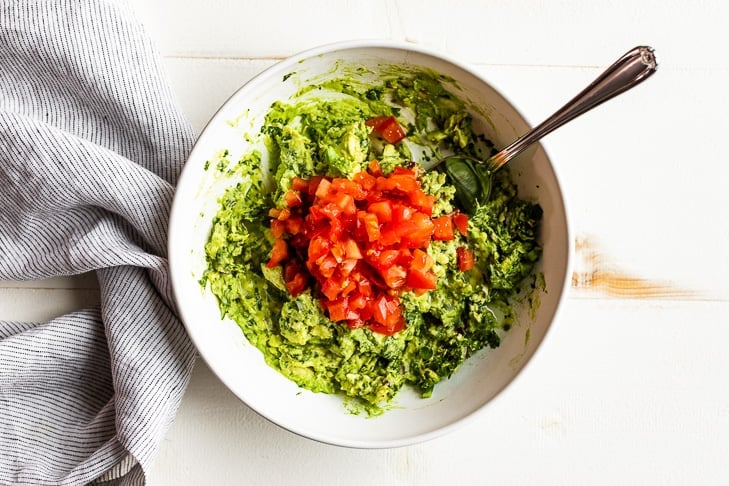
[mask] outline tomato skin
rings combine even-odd
[[[298,177],[293,177],[291,184],[291,189],[295,191],[303,192],[304,193],[308,193],[310,181],[306,179]]]
[[[408,286],[414,289],[418,289],[433,290],[437,288],[437,277],[434,273],[411,268],[408,272],[406,281]]]
[[[372,126],[373,132],[379,135],[388,142],[395,145],[405,138],[406,134],[405,130],[400,125],[394,116],[378,116],[369,119],[364,123],[368,126]]]
[[[475,257],[473,251],[465,247],[458,247],[456,251],[457,251],[457,264],[458,268],[462,273],[471,269],[475,266]]]
[[[424,193],[421,189],[417,189],[409,193],[410,203],[422,212],[430,216],[432,213],[434,205],[436,200],[435,196],[428,195]]]
[[[383,175],[381,168],[381,167],[378,160],[374,159],[368,165],[368,172],[374,177],[378,177]]]
[[[406,194],[409,194],[419,189],[419,184],[413,173],[394,173],[394,172],[387,177],[377,177],[376,182],[375,189],[379,191],[399,191]]]
[[[341,178],[336,178],[331,181],[331,190],[340,192],[351,196],[357,200],[362,200],[367,196],[367,191],[362,186],[362,185],[355,181]]]
[[[335,322],[342,321],[347,319],[348,311],[348,303],[346,298],[341,298],[339,299],[331,300],[325,304],[329,313],[330,319]]]
[[[356,214],[359,221],[360,221],[366,233],[369,242],[374,242],[380,240],[381,236],[380,227],[375,214],[368,213],[361,211]]]
[[[281,238],[286,231],[286,223],[277,219],[272,219],[270,225],[270,229],[272,234],[276,239]]]
[[[469,219],[467,214],[457,211],[453,216],[453,222],[456,227],[460,233],[464,236],[468,237],[468,225]]]
[[[308,190],[307,191],[310,196],[314,196],[319,185],[322,179],[324,179],[324,176],[320,176],[319,175],[315,176],[312,176],[309,180]]]
[[[303,272],[296,272],[291,278],[286,280],[286,287],[290,294],[295,297],[305,290],[308,286],[308,279]]]
[[[288,246],[285,240],[279,238],[274,241],[272,252],[270,259],[267,264],[267,268],[273,268],[277,266],[282,262],[288,258]]]
[[[295,190],[291,189],[284,194],[284,200],[289,208],[300,206],[304,202],[299,192]]]
[[[381,274],[387,286],[393,289],[398,289],[405,285],[406,280],[408,273],[404,267],[400,265],[394,264],[383,270]]]
[[[341,284],[334,280],[336,279],[330,277],[324,281],[321,287],[321,292],[326,296],[329,301],[333,301],[337,299],[341,289]]]
[[[322,236],[318,236],[311,240],[307,251],[309,261],[312,261],[318,263],[325,257],[328,255],[331,248],[331,243]]]
[[[393,209],[391,201],[387,200],[382,200],[370,204],[367,209],[368,212],[376,215],[379,223],[384,223],[391,222],[393,218]]]
[[[305,229],[305,222],[302,217],[296,216],[290,216],[284,223],[285,231],[289,234],[294,236],[302,233]],[[272,234],[273,232],[273,226],[272,228]]]
[[[331,182],[325,178],[321,178],[315,190],[314,195],[319,198],[325,198],[329,193],[331,186]]]
[[[454,239],[453,222],[451,216],[446,215],[433,219],[434,228],[433,235],[433,239],[443,241],[448,241]]]
[[[433,267],[434,261],[432,257],[427,253],[419,249],[417,249],[412,252],[412,259],[411,268],[417,270],[424,272],[429,271]]]

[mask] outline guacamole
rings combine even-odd
[[[515,301],[535,287],[534,267],[542,253],[536,238],[542,213],[538,204],[520,199],[507,169],[496,174],[490,196],[470,210],[467,234],[457,233],[448,241],[432,241],[427,247],[437,279],[437,288],[426,292],[402,292],[399,296],[406,327],[389,336],[364,327],[354,328],[330,320],[320,300],[321,291],[315,284],[293,297],[286,287],[281,267],[268,265],[275,239],[269,225],[271,209],[287,207],[286,195],[297,179],[319,176],[351,178],[375,159],[385,174],[416,163],[424,164],[452,152],[485,158],[492,152],[492,144],[472,131],[472,119],[464,103],[446,88],[451,81],[426,70],[389,76],[377,84],[357,82],[355,76],[308,87],[290,100],[273,103],[261,130],[270,159],[264,173],[261,152],[254,150],[235,161],[224,149],[207,166],[238,181],[223,194],[205,250],[208,265],[201,281],[217,297],[222,315],[236,321],[250,343],[261,351],[267,363],[300,386],[310,391],[344,395],[354,411],[365,410],[368,415],[382,414],[403,386],[412,386],[426,399],[440,381],[449,378],[467,358],[485,347],[499,347],[501,336],[513,323]],[[460,210],[455,187],[443,171],[419,171],[422,190],[434,198],[433,218]],[[367,121],[378,116],[395,116],[408,135],[403,140],[393,144],[374,134]],[[465,272],[457,266],[459,247],[471,250],[474,265]]]

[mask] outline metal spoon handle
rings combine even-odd
[[[653,49],[646,46],[638,46],[626,53],[581,92],[545,121],[490,158],[487,162],[491,172],[497,170],[517,155],[544,136],[571,120],[640,83],[656,71],[657,64]]]

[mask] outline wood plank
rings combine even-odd
[[[217,0],[202,2],[159,0],[152,2],[133,0],[132,4],[164,55],[256,59],[285,57],[302,50],[323,44],[347,39],[382,38],[413,42],[434,48],[469,63],[487,63],[509,65],[605,66],[629,48],[639,44],[649,44],[658,49],[666,63],[686,67],[729,66],[729,59],[720,55],[720,49],[729,43],[725,22],[729,15],[729,4],[720,0],[703,0],[697,4],[677,1],[639,0],[632,2],[585,2],[581,0],[485,2],[478,0],[462,0],[446,6],[441,0],[405,0],[297,2],[292,0],[275,0],[244,2]],[[683,35],[691,25],[702,25],[687,35]]]
[[[729,480],[723,445],[729,434],[729,390],[715,379],[729,373],[724,344],[729,337],[729,328],[725,324],[729,303],[570,299],[542,348],[519,379],[470,426],[421,445],[384,451],[365,451],[327,446],[302,439],[267,422],[237,400],[200,361],[176,420],[163,443],[151,481],[159,486],[178,484],[239,485],[242,477],[252,484],[348,484],[474,484],[493,479],[500,484],[528,484],[553,485],[574,484],[578,478],[589,478],[589,484],[726,484]]]

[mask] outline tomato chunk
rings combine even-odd
[[[340,322],[352,329],[368,327],[374,332],[390,335],[403,330],[406,324],[399,295],[408,290],[420,295],[437,288],[437,277],[433,269],[435,261],[426,251],[433,240],[451,240],[455,238],[454,227],[465,236],[468,222],[467,215],[458,213],[432,218],[435,198],[422,190],[416,169],[397,167],[385,176],[378,161],[372,160],[365,171],[355,174],[351,179],[314,176],[307,178],[293,177],[290,188],[284,195],[282,206],[269,211],[271,233],[275,240],[267,267],[282,267],[286,288],[293,297],[308,290],[313,291],[332,322]],[[373,131],[392,143],[401,140],[405,132],[392,134],[393,126],[400,128],[393,116],[368,121]],[[474,255],[467,247],[458,247],[457,252],[457,266],[462,272],[474,267]]]
[[[423,271],[412,267],[407,274],[407,285],[415,289],[435,290],[437,286],[437,276],[432,272]]]
[[[434,228],[433,233],[433,239],[444,241],[446,241],[454,239],[453,222],[451,216],[443,216],[433,219]]]
[[[374,133],[379,135],[388,142],[392,144],[398,143],[405,138],[406,134],[405,130],[400,125],[394,116],[379,116],[368,119],[365,123],[368,126],[372,127]]]
[[[463,247],[458,247],[456,251],[457,251],[457,266],[462,273],[471,269],[475,266],[475,259],[473,251],[467,248]]]
[[[467,236],[468,228],[468,215],[459,211],[453,215],[453,222],[457,229],[463,236]]]
[[[295,207],[301,205],[303,201],[299,191],[291,189],[284,194],[284,199],[286,203],[289,208]]]
[[[302,192],[308,192],[309,186],[310,181],[299,177],[295,177],[292,179],[291,188],[292,190]]]
[[[273,246],[272,253],[270,259],[267,264],[268,268],[273,268],[277,266],[282,262],[288,258],[288,246],[286,242],[282,239],[276,239]]]

